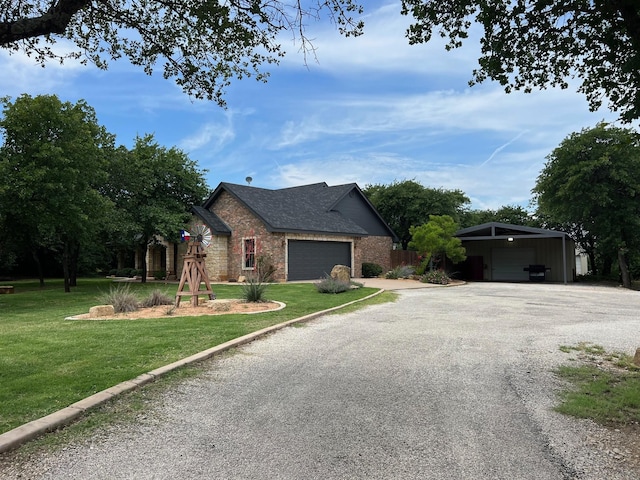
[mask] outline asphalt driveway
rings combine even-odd
[[[638,479],[640,475],[624,462],[625,450],[613,451],[617,435],[587,422],[564,417],[552,411],[561,382],[550,371],[557,365],[570,362],[571,355],[559,351],[559,346],[588,342],[632,354],[640,344],[640,293],[625,290],[571,285],[478,283],[455,287],[399,290],[400,298],[396,303],[374,306],[352,313],[326,316],[298,328],[288,328],[242,348],[233,355],[211,361],[205,374],[166,391],[136,423],[119,427],[23,466],[22,478],[73,479],[579,479]],[[18,478],[21,469],[13,469],[1,478]]]

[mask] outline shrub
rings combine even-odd
[[[445,285],[449,284],[451,279],[449,277],[443,270],[434,270],[424,274],[421,278],[420,281],[424,283],[440,284]]]
[[[267,300],[263,297],[268,286],[268,284],[262,282],[259,275],[256,277],[250,277],[243,283],[241,296],[245,301],[250,302],[261,302]]]
[[[379,264],[373,263],[364,262],[362,265],[362,276],[365,278],[373,278],[378,277],[382,273],[383,269]]]
[[[174,303],[174,299],[158,289],[154,289],[148,297],[141,302],[141,306],[146,308],[155,306],[166,305],[171,305]]]
[[[415,266],[414,274],[418,276],[420,276],[424,275],[427,271],[429,264],[429,260],[428,258],[424,260],[416,267]]]
[[[258,275],[261,281],[268,283],[273,281],[273,277],[277,269],[273,264],[271,256],[267,255],[261,255],[257,257],[257,269]]]
[[[123,313],[135,311],[139,308],[140,304],[137,298],[131,291],[129,285],[125,283],[117,286],[111,286],[110,291],[111,292],[101,295],[99,301],[104,304],[113,305],[115,313]]]
[[[153,276],[155,280],[161,280],[165,279],[167,274],[166,271],[167,270],[157,270],[153,272]]]
[[[116,270],[116,276],[119,277],[129,277],[130,275],[131,269],[129,268],[122,268]]]
[[[331,277],[327,276],[314,284],[318,292],[323,293],[330,293],[335,294],[345,292],[351,288],[351,284]]]
[[[118,272],[118,270],[116,269],[110,269],[108,273],[108,275],[112,276],[116,276]]]
[[[405,265],[401,265],[396,267],[384,276],[389,279],[408,278],[412,276],[414,271],[413,267]]]

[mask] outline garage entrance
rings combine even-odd
[[[489,222],[478,226],[465,228],[456,232],[456,237],[460,239],[468,257],[483,257],[486,267],[483,271],[483,279],[491,281],[533,281],[527,270],[530,265],[538,265],[544,269],[546,281],[567,283],[575,269],[575,244],[564,232],[533,227],[513,225],[496,222]]]
[[[338,264],[351,267],[351,242],[345,242],[317,241],[305,240],[288,240],[288,280],[313,280],[320,279],[330,274],[333,267]]]
[[[535,248],[492,248],[492,279],[495,281],[529,281],[529,273],[523,269],[531,264],[535,264]]]

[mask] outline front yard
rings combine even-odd
[[[365,297],[375,292],[374,288],[362,288],[335,295],[317,293],[313,284],[275,284],[268,287],[266,298],[286,303],[284,310],[253,315],[225,315],[182,317],[167,314],[157,319],[84,321],[64,320],[68,316],[86,313],[90,307],[99,304],[99,297],[111,288],[111,279],[81,279],[70,294],[63,293],[62,281],[48,281],[45,289],[40,289],[36,281],[13,282],[15,293],[0,296],[0,434],[51,413],[102,390],[159,367],[235,338],[263,328]],[[130,289],[142,298],[158,287],[173,297],[178,285],[132,283]],[[241,284],[213,285],[217,298],[240,298]]]

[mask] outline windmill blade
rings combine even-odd
[[[195,228],[195,235],[198,241],[206,248],[211,244],[212,236],[210,229],[205,225],[198,224]]]

